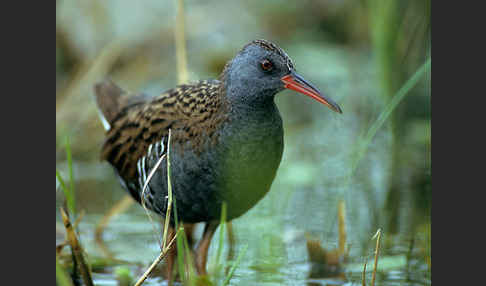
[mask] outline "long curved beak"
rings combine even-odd
[[[291,73],[281,78],[281,81],[285,84],[285,88],[293,90],[308,96],[327,106],[335,112],[342,113],[341,108],[331,99],[321,93],[317,88],[307,81],[301,76],[294,71],[291,71]]]

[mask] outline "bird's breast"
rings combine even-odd
[[[240,216],[256,204],[269,190],[274,179],[282,157],[283,149],[283,131],[281,118],[276,107],[272,105],[272,108],[261,113],[243,114],[232,118],[227,128],[223,129],[220,157],[220,186],[219,199],[225,201],[228,205],[228,219]]]

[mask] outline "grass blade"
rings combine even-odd
[[[366,152],[372,140],[376,134],[378,130],[382,127],[384,123],[395,109],[398,105],[408,93],[431,68],[431,58],[429,57],[428,59],[415,73],[400,89],[393,97],[391,101],[381,113],[377,119],[368,131],[358,150],[358,154],[352,166],[350,175],[352,175]]]
[[[248,247],[248,245],[244,245],[238,256],[236,261],[232,266],[226,278],[223,283],[223,286],[229,285],[228,284],[232,277],[236,268],[239,264],[241,259],[244,255],[245,254]]]
[[[75,193],[74,180],[73,171],[72,156],[69,138],[70,137],[66,136],[66,144],[65,142],[66,148],[66,156],[68,165],[69,179],[69,183],[70,185],[69,190],[70,196],[69,194],[70,200],[68,200],[68,208],[74,218],[76,213],[75,214],[76,209],[75,204]]]
[[[169,129],[167,148],[167,155],[166,153],[167,161],[167,180],[168,186],[167,184],[168,194],[168,204],[165,219],[164,225],[163,242],[163,250],[165,251],[167,246],[166,243],[169,224],[170,220],[172,203],[172,190],[171,181],[170,176],[171,178],[170,157],[170,148],[171,134],[171,130]]]
[[[64,181],[58,170],[56,170],[56,178],[59,182],[64,193],[65,193],[65,194],[67,198],[67,193],[66,195],[67,190],[65,189],[67,189]]]
[[[365,261],[362,273],[362,286],[366,286],[366,270],[367,262]]]
[[[173,202],[173,206],[174,218],[176,229],[182,228],[183,231],[176,241],[177,253],[177,264],[180,277],[182,281],[182,285],[196,285],[196,273],[192,264],[193,259],[187,238],[186,232],[186,228],[180,226],[177,214],[177,208],[176,201],[174,198]]]
[[[177,4],[177,12],[175,30],[175,38],[176,54],[177,74],[178,84],[182,84],[188,82],[187,57],[186,53],[185,30],[185,18],[184,5],[183,0],[176,0]]]
[[[372,273],[372,277],[371,286],[373,286],[375,285],[375,281],[377,269],[379,253],[381,237],[381,229],[378,229],[376,233],[373,237],[372,239],[377,239],[375,251],[374,264],[374,268]]]
[[[75,206],[73,192],[70,191],[70,188],[67,187],[65,182],[60,173],[57,169],[56,172],[56,178],[59,182],[64,193],[66,201],[66,203],[69,213],[74,214],[75,208]]]
[[[187,275],[184,275],[185,256],[186,252],[185,247],[184,240],[186,237],[185,229],[182,227],[183,231],[176,241],[177,255],[177,264],[180,277],[183,285],[187,285],[186,276]],[[180,229],[180,226],[177,213],[177,204],[175,199],[173,202],[174,216],[174,220],[176,229]],[[169,281],[170,284],[173,281]]]
[[[62,286],[73,286],[73,284],[69,276],[66,271],[59,262],[57,255],[56,256],[56,279],[57,285]]]
[[[92,280],[90,268],[85,259],[83,255],[83,250],[76,235],[68,215],[65,212],[63,208],[60,208],[61,218],[62,216],[63,223],[65,227],[68,241],[75,259],[79,267],[85,285],[90,286],[94,285]]]
[[[145,272],[136,283],[135,286],[139,286],[143,284],[143,282],[147,279],[150,274],[160,262],[168,253],[173,243],[176,239],[182,230],[183,229],[179,229],[176,233],[175,235],[167,245],[168,246],[164,249],[163,249],[159,255]]]
[[[339,236],[338,237],[338,246],[339,244],[338,252],[340,256],[346,257],[348,253],[348,250],[346,244],[347,239],[346,226],[346,216],[345,218],[346,211],[345,206],[345,202],[346,201],[342,200],[338,202],[338,232]]]

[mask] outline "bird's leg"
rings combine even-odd
[[[229,260],[233,259],[234,255],[234,247],[235,241],[233,229],[231,220],[226,223],[228,237],[229,243],[229,247],[228,256]]]
[[[184,223],[184,232],[188,246],[188,250],[187,248],[188,253],[185,253],[185,261],[189,264],[194,261],[195,254],[194,251],[194,242],[195,242],[193,234],[194,232],[195,224],[191,223]],[[186,265],[186,270],[187,272],[189,268],[188,267],[187,269],[188,265]],[[192,267],[195,265],[193,264],[190,266]],[[184,250],[185,252],[185,247]]]
[[[197,247],[195,255],[196,269],[199,275],[207,275],[206,266],[208,252],[211,240],[219,224],[219,221],[211,221],[206,224],[204,230],[202,238]]]
[[[187,240],[189,248],[189,249],[193,250],[194,240],[193,236],[195,225],[196,224],[190,223],[184,223],[184,230]]]
[[[235,239],[232,224],[231,220],[226,223],[228,239],[229,243],[228,255],[227,257],[228,261],[229,261],[233,260],[234,256],[234,249]],[[228,269],[229,271],[229,268]]]

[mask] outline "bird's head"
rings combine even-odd
[[[222,75],[222,79],[226,87],[227,94],[230,99],[236,102],[242,102],[248,104],[263,102],[273,99],[274,95],[287,88],[306,95],[327,106],[337,112],[342,113],[340,107],[332,100],[323,94],[313,85],[296,72],[292,61],[286,53],[280,48],[271,42],[264,40],[254,40],[245,46],[226,66]]]

